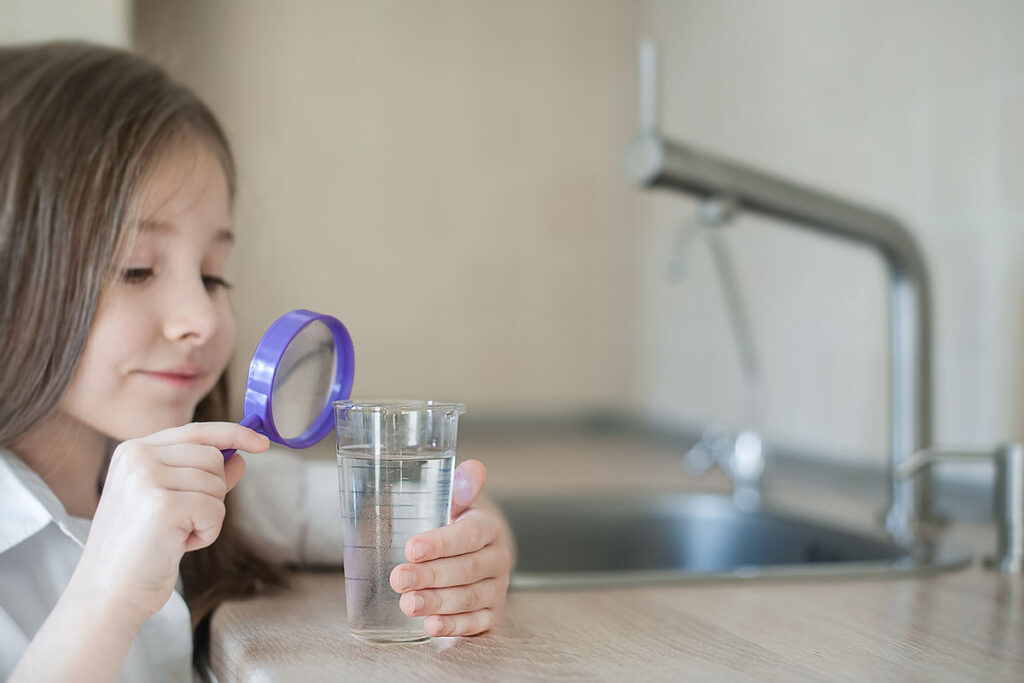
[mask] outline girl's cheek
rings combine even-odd
[[[223,329],[224,343],[226,347],[227,354],[230,355],[233,350],[236,343],[236,322],[232,310],[226,300],[223,304]]]
[[[225,305],[226,313],[218,335],[218,356],[221,362],[222,370],[226,368],[235,349],[236,339],[236,326],[234,318],[229,309]]]

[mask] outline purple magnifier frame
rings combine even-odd
[[[299,308],[282,315],[265,332],[256,348],[250,364],[244,403],[244,419],[239,423],[265,435],[272,441],[294,449],[306,448],[320,442],[334,427],[333,401],[349,398],[354,376],[354,349],[350,334],[342,323],[334,317]],[[273,389],[280,362],[288,347],[304,328],[317,321],[323,322],[332,334],[336,356],[335,373],[322,410],[307,429],[296,438],[283,438],[273,422]],[[229,458],[235,450],[224,450],[224,458]]]

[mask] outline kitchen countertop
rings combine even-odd
[[[679,680],[687,676],[735,680],[1024,680],[1024,577],[988,571],[976,561],[969,569],[926,577],[897,579],[703,583],[592,590],[512,591],[503,623],[485,635],[469,638],[443,638],[420,644],[373,645],[350,636],[346,622],[344,580],[339,571],[296,572],[291,589],[277,595],[223,605],[211,625],[211,664],[220,681],[385,679],[392,683],[417,680]],[[541,431],[528,437],[516,433],[460,436],[459,457],[481,459],[489,468],[489,491],[497,493],[621,490],[729,490],[722,476],[690,481],[680,474],[678,445],[628,434],[581,434]],[[847,525],[869,527],[885,491],[867,497],[786,481],[769,488],[771,503]],[[953,533],[983,551],[992,547],[990,530],[958,526]]]

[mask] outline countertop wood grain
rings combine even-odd
[[[224,605],[214,616],[211,631],[211,664],[220,681],[386,680],[390,683],[427,680],[505,681],[510,680],[770,680],[846,680],[897,681],[1024,680],[1024,578],[988,571],[977,564],[966,570],[922,578],[873,580],[697,584],[617,589],[511,593],[504,623],[484,636],[405,645],[370,645],[348,634],[343,576],[337,572],[296,573],[293,587],[283,594]],[[491,490],[499,492],[671,488],[725,489],[727,484],[717,477],[695,482],[680,476],[677,446],[629,435],[554,434],[464,438],[459,457],[476,457],[488,464]],[[877,502],[790,482],[774,489],[787,507],[854,524],[869,525]],[[990,532],[961,528],[961,534],[982,548],[990,543]]]

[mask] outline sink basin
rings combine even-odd
[[[944,555],[929,551],[912,552],[883,537],[846,530],[787,514],[763,510],[751,513],[740,512],[728,497],[711,494],[657,493],[558,498],[506,497],[498,500],[514,531],[518,546],[518,561],[511,585],[521,588],[565,587],[706,580],[772,578],[858,577],[926,573],[965,567],[971,559],[966,555]]]

